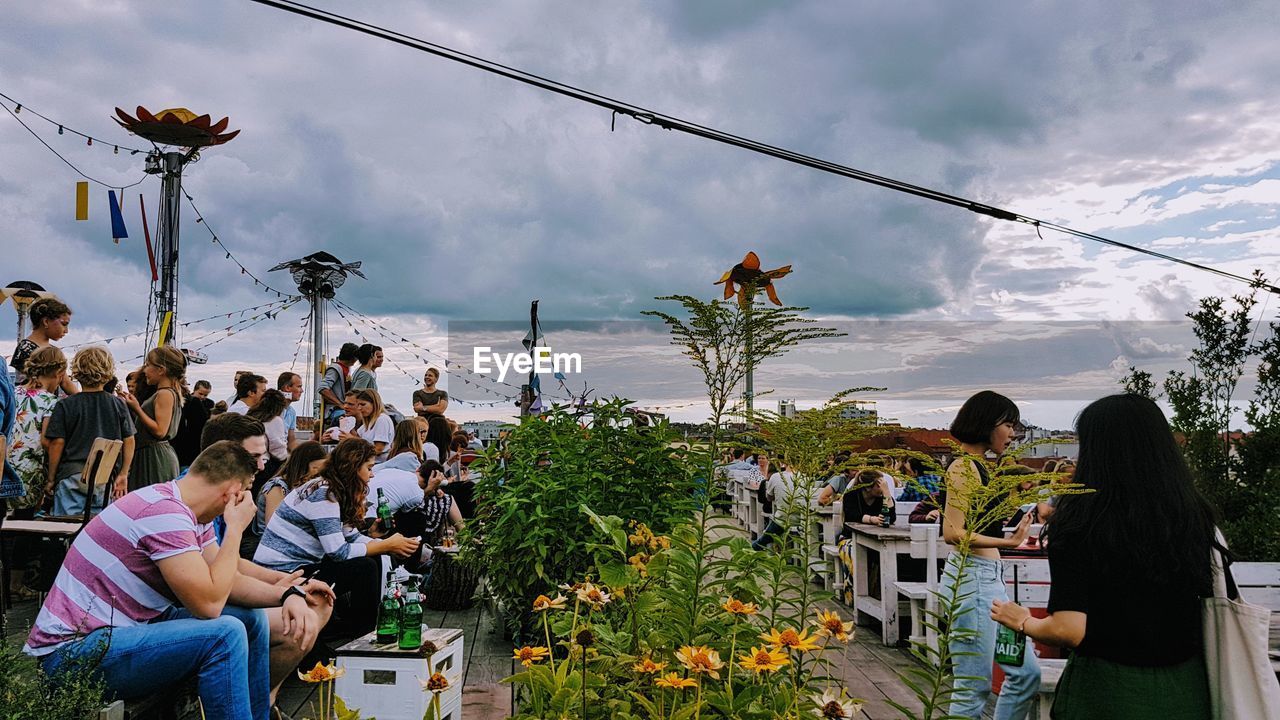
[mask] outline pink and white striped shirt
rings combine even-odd
[[[167,585],[156,563],[160,560],[187,552],[198,552],[215,541],[212,525],[198,523],[191,509],[183,503],[175,481],[137,489],[114,502],[92,520],[75,539],[30,632],[24,652],[39,657],[54,651],[59,645],[84,636],[102,627],[127,627],[148,623],[178,602]]]

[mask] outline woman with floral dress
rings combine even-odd
[[[9,462],[21,481],[26,494],[7,498],[15,519],[31,519],[43,501],[47,467],[47,452],[43,442],[43,433],[58,398],[58,390],[66,376],[67,361],[60,349],[50,345],[36,350],[27,358],[24,366],[27,383],[16,391],[16,413],[14,432],[8,454]],[[20,567],[33,557],[29,542],[24,542],[16,539],[5,562],[8,567]],[[10,591],[15,598],[27,599],[35,593],[26,589],[23,572],[11,573]]]

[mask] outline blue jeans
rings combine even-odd
[[[151,623],[136,626],[98,629],[42,658],[45,673],[53,679],[70,664],[83,663],[95,665],[110,693],[125,700],[152,694],[196,674],[199,696],[206,720],[268,720],[270,711],[269,623],[265,611],[227,605],[218,619],[198,620],[183,608],[171,608]]]
[[[55,487],[53,511],[55,515],[82,515],[87,502],[87,494],[80,489],[81,473],[76,473],[59,481]],[[107,486],[94,487],[93,515],[98,514],[105,506]],[[114,481],[114,477],[108,484]]]
[[[991,692],[992,670],[995,654],[997,624],[989,618],[992,600],[1008,601],[1000,561],[971,555],[959,586],[960,605],[952,627],[972,630],[963,638],[952,637],[949,646],[955,665],[956,676],[950,710],[952,714],[967,718],[980,719]],[[1021,720],[1027,717],[1031,703],[1039,691],[1040,669],[1029,638],[1023,664],[1019,667],[1000,664],[1005,677],[994,713],[994,720]],[[950,597],[957,576],[958,554],[952,553],[947,560],[941,584],[942,598]]]

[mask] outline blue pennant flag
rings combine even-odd
[[[118,244],[121,238],[127,238],[128,236],[120,206],[114,190],[109,190],[109,200],[112,229],[112,236],[115,243]]]

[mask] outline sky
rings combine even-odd
[[[0,33],[0,92],[70,128],[99,137],[93,147],[24,111],[18,116],[86,174],[118,188],[143,178],[142,159],[103,142],[146,147],[112,122],[113,109],[186,107],[230,122],[241,135],[188,167],[183,182],[206,222],[183,207],[179,321],[219,316],[181,329],[180,339],[210,356],[191,376],[212,379],[216,396],[230,395],[230,374],[242,366],[269,375],[306,366],[302,304],[257,323],[235,311],[275,300],[240,267],[282,292],[293,290],[288,276],[268,268],[321,249],[364,266],[338,293],[359,315],[329,317],[329,349],[360,335],[386,348],[382,393],[403,408],[424,367],[448,353],[470,369],[470,351],[449,327],[524,319],[534,298],[545,322],[623,323],[626,332],[550,334],[550,345],[580,348],[586,368],[568,387],[624,396],[689,421],[705,416],[696,375],[642,313],[671,293],[715,297],[714,280],[752,249],[767,268],[793,265],[777,288],[784,301],[850,334],[765,364],[756,389],[809,406],[852,384],[878,385],[881,415],[940,428],[969,393],[988,387],[1009,393],[1036,425],[1066,429],[1087,400],[1112,392],[1130,364],[1163,373],[1182,366],[1193,341],[1181,319],[1203,296],[1239,293],[1244,286],[1168,262],[985,217],[662,129],[419,52],[249,2],[51,0],[10,6]],[[720,130],[1248,275],[1255,268],[1280,275],[1280,62],[1273,5],[1263,2],[875,3],[871,2],[388,2],[318,4],[394,30]],[[154,218],[160,183],[153,175],[124,193],[129,238],[112,243],[104,187],[93,185],[90,220],[74,221],[74,173],[6,113],[0,113],[0,232],[5,280],[30,279],[59,294],[76,312],[65,346],[135,333],[146,327],[149,274],[136,196],[141,191]],[[501,406],[454,405],[457,419],[505,417],[511,388],[451,367],[442,385],[459,399]],[[137,365],[143,339],[133,336],[109,345],[123,366]],[[491,346],[517,350],[517,332],[496,333]]]

